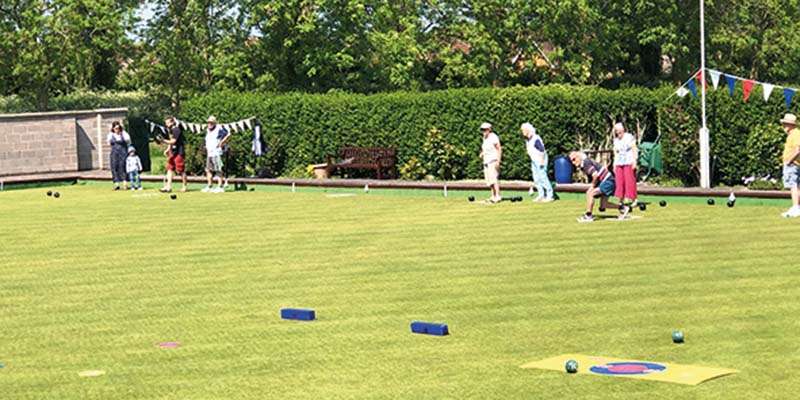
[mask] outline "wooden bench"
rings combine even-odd
[[[394,148],[372,147],[367,148],[363,147],[345,147],[340,149],[338,160],[333,156],[327,156],[327,163],[329,176],[339,171],[350,169],[356,170],[363,169],[375,170],[377,174],[377,179],[383,179],[385,171],[390,176],[394,176],[396,169],[396,151]]]

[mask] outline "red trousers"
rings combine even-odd
[[[616,187],[615,196],[622,201],[623,199],[633,201],[637,199],[637,190],[635,173],[632,165],[625,165],[621,166],[615,166],[614,171],[616,182]]]

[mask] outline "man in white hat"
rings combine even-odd
[[[484,123],[479,127],[483,136],[483,142],[480,156],[482,156],[484,177],[487,185],[491,188],[491,197],[486,201],[490,203],[497,203],[502,200],[499,187],[499,173],[502,155],[502,148],[499,138],[492,130],[492,125],[489,123]]]
[[[790,218],[800,217],[800,131],[797,127],[797,117],[793,114],[787,114],[780,120],[784,130],[787,134],[782,160],[783,162],[783,179],[784,187],[791,190],[792,202],[792,206],[787,212],[783,213],[783,217]]]
[[[227,130],[217,124],[217,120],[214,116],[210,116],[207,120],[208,125],[205,140],[205,144],[207,153],[207,157],[205,170],[207,179],[207,186],[201,191],[206,192],[212,192],[217,193],[224,192],[222,185],[222,169],[223,165],[222,161],[223,147],[229,139],[231,135]],[[217,187],[212,190],[212,178],[216,177],[217,183]]]

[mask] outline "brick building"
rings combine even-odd
[[[124,121],[127,116],[127,108],[109,109],[15,114],[0,114],[0,176],[56,172],[66,172],[99,169],[108,169],[110,147],[105,143],[112,121]]]

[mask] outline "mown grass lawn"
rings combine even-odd
[[[47,198],[44,187],[0,192],[0,374],[0,395],[5,399],[223,399],[572,398],[589,399],[680,398],[717,399],[795,398],[800,390],[797,368],[800,362],[800,266],[798,256],[800,221],[780,219],[787,202],[742,202],[733,209],[673,198],[666,209],[651,205],[643,219],[624,223],[602,221],[587,225],[575,223],[582,204],[574,195],[552,205],[510,204],[491,206],[467,203],[465,193],[391,192],[336,191],[271,189],[223,194],[187,193],[173,201],[155,192],[113,193],[107,184],[90,183],[52,188],[62,194],[60,199]],[[575,353],[740,369],[739,374],[691,386],[520,369],[520,364],[565,353]],[[416,319],[449,323],[452,336],[442,338],[411,335],[408,324]],[[312,323],[281,321],[278,309],[288,306],[316,308],[319,320]],[[670,342],[671,330],[684,329],[688,343],[678,346]],[[107,374],[93,379],[77,376],[83,370],[103,370]],[[165,350],[155,344],[166,341],[180,341],[181,348]]]

